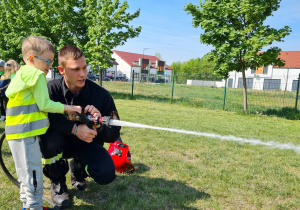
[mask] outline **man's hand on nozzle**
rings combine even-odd
[[[69,121],[70,120],[74,119],[73,118],[72,115],[76,115],[77,113],[81,113],[82,111],[82,110],[81,106],[65,105],[64,106],[64,112],[68,114]]]
[[[87,105],[84,109],[84,111],[85,115],[88,111],[93,117],[97,117],[97,115],[100,119],[101,115],[101,114],[99,110],[92,105]],[[102,125],[94,125],[92,126],[96,129],[100,127]]]
[[[86,143],[91,143],[97,134],[96,130],[95,130],[88,128],[86,124],[80,124],[78,127],[78,129],[76,133],[76,136],[83,141],[88,142]]]

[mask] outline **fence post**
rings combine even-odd
[[[296,98],[295,103],[295,109],[297,112],[297,107],[299,95],[299,89],[300,83],[299,85],[300,81],[300,73],[299,73],[297,85],[296,97],[295,100]]]
[[[172,76],[172,85],[171,98],[171,102],[172,104],[173,96],[174,84],[174,80],[175,76],[174,78],[175,72],[173,69]]]
[[[225,110],[225,105],[226,93],[227,79],[225,81],[224,91],[223,102],[223,110]]]
[[[133,96],[134,82],[134,70],[132,70],[132,90],[131,97],[133,100]]]

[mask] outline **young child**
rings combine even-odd
[[[6,108],[8,100],[8,99],[5,94],[5,90],[6,90],[13,76],[20,67],[20,65],[14,60],[11,59],[7,61],[4,66],[4,74],[1,76],[0,81],[0,100],[1,112],[1,116],[0,121],[5,121],[6,117]]]
[[[11,59],[9,60],[5,63],[4,69],[5,71],[4,76],[11,79],[12,80],[18,70],[20,69],[20,65],[14,60]]]
[[[46,75],[52,66],[55,51],[53,46],[46,38],[35,36],[31,36],[24,40],[22,46],[22,53],[23,59],[26,65],[21,67],[14,78],[11,82],[6,91],[6,95],[9,99],[6,112],[6,120],[5,133],[14,159],[18,180],[20,183],[20,199],[23,204],[22,210],[28,209],[33,210],[48,210],[52,208],[42,207],[43,186],[42,157],[39,145],[39,135],[44,134],[49,126],[49,121],[47,116],[47,112],[63,114],[65,112],[69,114],[69,117],[77,112],[81,112],[81,106],[72,106],[53,101],[49,99],[46,79]]]

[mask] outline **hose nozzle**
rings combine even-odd
[[[110,120],[111,117],[109,116],[102,116],[104,117],[100,117],[99,122],[101,125],[110,126],[109,124]]]
[[[73,115],[73,121],[78,121],[84,123],[85,123],[92,126],[92,124],[99,125],[111,126],[109,124],[109,122],[111,118],[110,116],[96,117],[91,116],[93,115],[86,115],[88,116],[78,113],[76,114],[78,115]]]

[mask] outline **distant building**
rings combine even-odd
[[[270,66],[265,66],[254,69],[249,69],[245,71],[246,77],[246,81],[247,89],[266,90],[284,90],[293,91],[297,90],[297,80],[299,76],[300,70],[300,51],[281,51],[278,57],[285,61],[285,66],[281,67],[269,65]],[[242,72],[232,71],[229,75],[227,82],[227,87],[234,88],[243,88],[242,76]]]
[[[300,72],[300,51],[281,51],[278,57],[285,61],[285,66],[281,67],[269,65],[270,66],[265,66],[254,69],[250,69],[250,68],[245,71],[246,79],[246,83],[247,89],[264,90],[270,90],[297,91],[297,84]],[[243,84],[242,73],[235,71],[231,71],[227,80],[227,87],[232,88],[243,88]],[[216,81],[187,80],[187,85],[211,86],[220,87],[224,87],[225,81],[220,82]]]
[[[132,79],[132,75],[134,72],[134,81],[150,82],[154,82],[158,80],[163,80],[167,83],[170,83],[171,81],[172,68],[167,65],[165,61],[161,61],[160,59],[155,56],[139,54],[113,50],[112,58],[114,58],[119,65],[117,67],[117,77],[126,77],[130,82]]]

